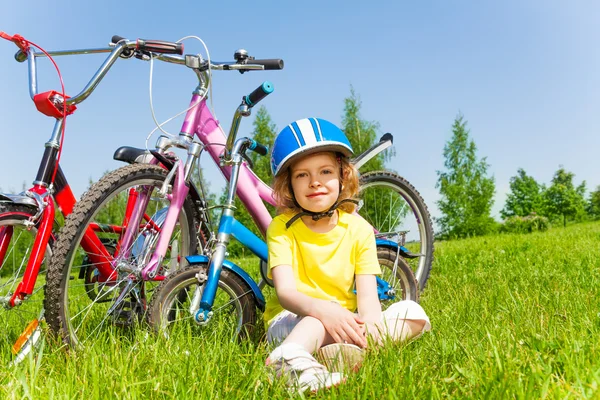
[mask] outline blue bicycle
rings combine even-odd
[[[265,311],[265,300],[262,290],[267,284],[272,286],[272,282],[266,277],[268,252],[266,243],[234,218],[234,202],[238,181],[238,175],[243,162],[248,159],[245,151],[252,150],[263,155],[267,153],[266,148],[248,137],[236,140],[230,155],[231,171],[227,198],[220,217],[218,232],[211,242],[206,253],[187,257],[188,267],[167,277],[155,291],[148,309],[148,321],[156,331],[168,334],[174,328],[192,332],[226,328],[239,337],[246,337],[253,332],[257,319],[257,310]],[[376,237],[378,258],[383,270],[382,278],[377,277],[379,297],[383,307],[403,299],[419,300],[419,285],[411,268],[405,258],[423,258],[418,254],[413,254],[398,240],[391,240],[390,233],[377,233]],[[263,278],[257,283],[248,272],[227,258],[227,246],[232,236],[260,259],[260,272]],[[355,163],[360,165],[391,144],[392,136],[387,133],[379,143],[355,159]],[[386,175],[394,183],[394,179],[403,179],[392,173],[379,172],[378,185]],[[395,234],[403,237],[403,231]]]

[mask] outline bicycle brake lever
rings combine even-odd
[[[247,163],[251,170],[254,166],[252,161],[248,155],[244,152],[245,153],[241,153],[240,155]]]

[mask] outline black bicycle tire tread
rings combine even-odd
[[[178,280],[186,280],[190,278],[186,276],[192,273],[196,274],[201,267],[196,264],[187,267],[167,277],[156,289],[148,307],[147,320],[149,324],[156,333],[160,331],[161,302],[163,302],[163,297],[166,299],[171,291],[178,286]],[[234,282],[236,286],[240,287],[245,294],[239,297],[240,302],[242,302],[243,316],[243,321],[242,326],[246,330],[240,333],[242,337],[251,336],[256,325],[256,307],[253,292],[245,281],[235,274],[226,270],[222,270],[220,280],[225,281],[230,280]],[[246,316],[246,310],[249,314],[249,317]],[[157,314],[159,319],[155,317]]]
[[[60,235],[54,246],[53,255],[47,273],[47,282],[45,288],[45,311],[46,321],[54,333],[59,335],[64,344],[71,345],[71,340],[67,327],[67,321],[62,320],[63,306],[61,300],[64,290],[63,283],[63,276],[66,261],[71,249],[71,244],[78,234],[80,228],[90,212],[103,197],[107,197],[114,191],[110,188],[121,186],[120,182],[129,180],[133,177],[141,178],[145,175],[159,173],[164,176],[165,170],[159,166],[148,164],[132,164],[120,168],[105,175],[91,186],[82,196],[80,201],[76,205],[73,211],[66,219]],[[197,207],[192,207],[195,213]],[[194,222],[198,219],[194,215]]]
[[[425,218],[424,224],[428,238],[431,238],[430,242],[431,252],[430,261],[427,263],[427,267],[424,272],[424,279],[418,281],[421,292],[425,288],[430,275],[434,259],[435,249],[435,244],[433,226],[430,214],[427,205],[418,191],[411,183],[397,173],[390,171],[379,170],[377,171],[370,171],[360,176],[360,186],[368,180],[369,181],[379,180],[397,184],[400,186],[404,186],[410,193],[413,200],[421,210],[424,220]]]

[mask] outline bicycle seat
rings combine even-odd
[[[114,160],[126,162],[130,164],[137,163],[148,163],[154,156],[150,152],[146,150],[128,146],[122,146],[117,149],[114,154],[113,157]]]

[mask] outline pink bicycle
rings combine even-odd
[[[70,345],[74,346],[105,335],[104,329],[136,324],[150,309],[150,322],[160,326],[184,319],[196,327],[223,326],[208,322],[220,318],[240,333],[247,332],[256,319],[255,310],[265,306],[261,289],[267,282],[266,276],[258,283],[243,269],[225,256],[230,237],[235,237],[259,258],[263,274],[266,266],[266,244],[234,218],[233,198],[238,195],[263,234],[272,218],[264,203],[273,203],[272,190],[252,172],[246,150],[265,155],[268,149],[248,138],[236,139],[241,117],[250,115],[252,107],[273,91],[272,85],[267,81],[243,99],[236,111],[227,137],[207,105],[206,101],[213,70],[236,70],[242,72],[267,69],[282,69],[282,60],[256,60],[241,49],[235,53],[234,62],[213,62],[196,55],[174,56],[143,53],[136,55],[186,66],[194,71],[199,80],[178,137],[160,136],[152,152],[128,147],[119,149],[114,157],[132,164],[107,174],[89,189],[68,218],[49,267],[46,302],[48,324]],[[359,213],[373,225],[377,232],[378,254],[385,272],[380,283],[380,299],[393,302],[397,297],[416,299],[429,274],[433,255],[433,232],[427,207],[414,187],[397,174],[385,171],[365,173],[361,178],[361,203]],[[207,151],[229,182],[229,191],[216,232],[210,235],[207,245],[194,256],[186,257],[191,267],[176,271],[164,264],[172,226],[188,200],[193,206],[189,211],[202,226],[210,226],[210,214],[201,189],[192,184],[193,167],[203,150]],[[126,226],[124,230],[108,229],[98,234],[103,241],[113,243],[119,251],[117,256],[107,255],[100,263],[90,260],[84,247],[85,233],[90,227],[103,226]],[[145,213],[147,201],[154,198],[167,199],[169,207],[161,210],[162,230],[156,235],[150,235],[154,228],[137,221]],[[359,167],[392,144],[392,137],[387,133],[381,141],[355,160]],[[161,274],[167,277],[152,296],[152,306],[148,301],[151,295],[145,283]],[[174,147],[187,150],[186,160],[180,160],[168,150]],[[136,42],[116,37],[117,44],[133,49]],[[181,234],[196,235],[198,231],[181,229]],[[155,174],[164,171],[157,163],[170,170],[167,176]],[[133,210],[129,216],[124,210]]]
[[[111,67],[121,57],[129,57],[134,54],[125,45],[103,49],[88,49],[44,52],[35,50],[33,44],[18,35],[11,36],[0,32],[0,36],[16,43],[20,49],[14,57],[20,62],[28,61],[30,94],[40,112],[55,118],[54,128],[45,148],[38,172],[31,188],[20,194],[0,193],[0,355],[2,365],[9,361],[9,347],[14,355],[10,360],[17,363],[32,349],[41,336],[40,321],[44,320],[43,294],[46,281],[46,267],[52,254],[58,228],[57,214],[70,215],[75,205],[76,199],[59,164],[59,156],[64,135],[65,117],[75,110],[75,106],[88,98]],[[37,69],[37,58],[42,57],[87,54],[92,53],[110,53],[83,90],[75,96],[67,97],[55,91],[38,94]],[[179,267],[178,262],[182,256],[195,253],[199,245],[205,245],[209,232],[195,221],[192,201],[188,199],[174,225],[171,237],[167,244],[168,254],[165,260],[173,268]],[[127,222],[120,221],[118,226],[94,224],[81,237],[82,248],[88,261],[100,264],[108,257],[117,257],[120,251],[115,244],[99,238],[97,233],[109,229],[116,232],[125,228]],[[161,230],[162,222],[159,210],[164,209],[166,203],[162,200],[152,200],[147,203],[146,213],[136,216],[138,223],[152,226],[155,237]],[[182,45],[174,44],[166,46],[163,42],[147,41],[140,48],[158,52],[181,53]],[[132,210],[122,209],[125,220],[129,220]],[[191,236],[178,234],[181,230],[199,232]],[[163,169],[155,173],[164,180],[168,171]],[[83,271],[82,280],[89,281],[94,279]],[[164,275],[156,275],[155,282],[164,279]]]

